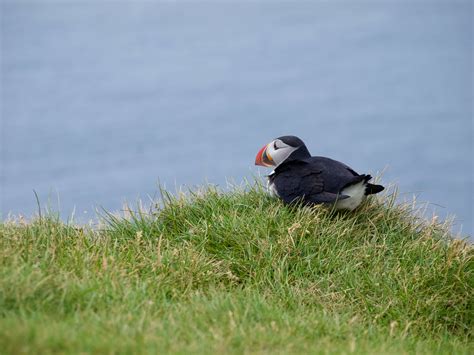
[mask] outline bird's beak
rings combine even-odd
[[[271,156],[267,151],[267,149],[268,145],[265,145],[265,146],[261,148],[256,157],[255,161],[255,165],[266,166],[264,167],[269,167],[274,165],[274,162]]]

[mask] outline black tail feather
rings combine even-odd
[[[353,180],[349,183],[344,186],[344,188],[358,183],[362,181],[364,182],[366,187],[365,190],[365,195],[376,194],[384,190],[384,186],[381,185],[371,184],[367,182],[372,179],[372,176],[368,174],[361,174],[363,175],[359,175],[355,176]]]
[[[380,185],[373,184],[367,183],[366,185],[365,194],[368,195],[372,194],[376,194],[384,190],[384,186]]]

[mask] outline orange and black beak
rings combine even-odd
[[[255,160],[255,165],[258,165],[267,167],[274,166],[274,162],[271,156],[267,151],[268,145],[265,145],[258,153]]]

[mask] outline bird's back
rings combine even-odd
[[[313,169],[321,171],[321,177],[324,182],[324,189],[329,192],[338,193],[346,186],[351,183],[358,180],[356,177],[360,175],[346,165],[338,161],[325,157],[315,156],[305,160]]]

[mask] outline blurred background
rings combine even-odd
[[[31,216],[37,210],[34,189],[43,203],[50,202],[66,220],[74,210],[76,221],[93,219],[96,206],[119,211],[124,202],[157,195],[158,180],[172,190],[181,185],[194,186],[208,182],[225,187],[227,178],[237,183],[260,172],[253,164],[257,150],[276,136],[291,134],[303,138],[312,154],[327,156],[343,161],[362,174],[384,171],[382,183],[397,183],[403,198],[429,202],[442,218],[451,213],[458,217],[453,230],[472,235],[473,174],[472,75],[472,41],[473,9],[470,1],[453,1],[213,2],[83,1],[67,2],[1,1],[1,218],[7,218],[9,213]]]

